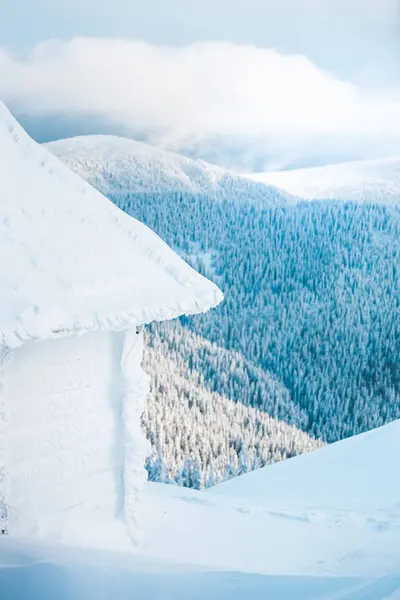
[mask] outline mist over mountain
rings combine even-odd
[[[384,157],[396,153],[399,138],[398,42],[392,2],[380,8],[369,6],[358,19],[349,2],[334,7],[324,2],[327,13],[321,7],[303,0],[305,11],[292,7],[289,20],[281,5],[274,19],[275,26],[264,45],[231,41],[198,41],[185,45],[164,46],[139,39],[77,37],[68,40],[50,39],[41,42],[25,53],[14,52],[7,48],[0,48],[0,94],[35,139],[41,142],[78,135],[110,134],[143,140],[153,145],[245,173],[322,165],[348,160]],[[322,36],[329,36],[331,43],[320,44]],[[112,73],[112,81],[105,78],[104,73]],[[274,43],[277,35],[281,43]]]
[[[305,141],[302,136],[292,138],[289,144],[279,136],[270,136],[268,140],[263,136],[215,135],[189,138],[181,143],[165,143],[163,139],[166,131],[125,124],[104,115],[85,114],[62,112],[56,116],[50,115],[30,114],[17,109],[15,113],[23,126],[34,139],[43,143],[86,135],[105,135],[120,136],[148,143],[159,148],[179,153],[190,158],[203,160],[212,164],[244,174],[322,166],[356,160],[385,157],[397,154],[399,145],[397,139],[382,139],[377,143],[375,137],[367,135],[348,140],[339,134],[320,135],[310,136]]]

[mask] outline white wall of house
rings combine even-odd
[[[146,380],[140,368],[142,356],[141,336],[134,332],[122,333],[102,333],[27,344],[13,352],[2,373],[2,391],[6,422],[3,431],[7,477],[6,503],[9,511],[9,528],[11,534],[32,534],[43,520],[59,515],[78,505],[85,506],[92,512],[100,509],[103,516],[113,518],[123,511],[125,504],[125,468],[133,468],[130,484],[134,494],[129,496],[132,507],[145,476],[143,461],[148,446],[141,440],[140,420],[140,404],[147,393]],[[127,444],[126,425],[132,431],[131,442]],[[126,415],[131,415],[131,423],[127,422]],[[129,453],[127,465],[127,446]]]

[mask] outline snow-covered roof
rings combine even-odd
[[[135,325],[174,318],[180,315],[204,312],[222,301],[222,294],[218,287],[196,272],[180,258],[148,227],[124,213],[101,194],[74,174],[47,150],[32,140],[4,106],[0,103],[0,343],[13,348],[29,340],[103,329],[124,329]]]

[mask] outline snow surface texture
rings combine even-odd
[[[6,458],[5,462],[9,473],[9,485],[5,495],[9,514],[9,528],[12,535],[32,535],[43,516],[68,510],[72,505],[85,504],[94,511],[98,505],[112,518],[123,506],[122,476],[124,463],[124,447],[121,432],[122,393],[120,361],[123,341],[123,333],[98,332],[90,335],[27,344],[13,351],[13,355],[2,375],[2,394],[7,410],[7,423],[2,439],[5,440]],[[135,371],[141,365],[139,359]]]
[[[245,475],[212,488],[213,494],[222,494],[232,499],[242,498],[258,504],[263,503],[278,506],[300,506],[312,508],[319,507],[335,510],[345,509],[376,510],[391,508],[396,511],[400,509],[400,478],[395,475],[394,466],[400,463],[400,421],[398,420],[372,431],[358,435],[314,451]]]
[[[146,485],[143,520],[147,539],[145,548],[131,550],[122,523],[90,520],[86,511],[81,508],[69,513],[68,521],[51,516],[38,533],[46,542],[0,538],[0,586],[12,600],[23,598],[27,590],[43,599],[55,597],[71,600],[108,600],[116,596],[121,600],[137,598],[238,600],[243,598],[280,600],[384,600],[398,600],[400,596],[400,520],[398,466],[400,421],[380,429],[236,479],[206,492],[156,484]]]
[[[289,193],[309,200],[318,199],[338,199],[350,201],[379,202],[398,202],[400,197],[400,156],[390,158],[350,162],[320,167],[254,174],[249,176],[253,180],[275,186]]]
[[[58,157],[76,173],[107,196],[115,192],[116,184],[120,191],[135,194],[143,193],[148,194],[163,192],[188,192],[198,195],[205,194],[216,198],[243,199],[258,198],[263,201],[267,198],[269,203],[285,203],[289,196],[271,186],[267,186],[198,159],[194,160],[172,152],[162,150],[145,143],[120,137],[107,135],[91,135],[59,140],[45,145],[54,155]]]
[[[42,521],[52,515],[65,516],[70,508],[83,505],[94,519],[99,509],[103,518],[110,520],[123,517],[131,538],[137,543],[139,532],[139,499],[148,475],[143,465],[150,449],[140,425],[149,386],[148,378],[141,368],[143,349],[143,335],[134,329],[123,332],[101,332],[62,339],[28,343],[13,351],[12,359],[4,363],[2,375],[2,401],[7,417],[1,436],[3,448],[2,472],[7,474],[0,482],[0,502],[8,507],[8,531],[14,536],[34,536]]]
[[[98,192],[74,174],[47,150],[33,141],[18,124],[4,106],[0,103],[0,177],[2,188],[0,194],[0,256],[9,257],[9,263],[4,265],[0,277],[0,342],[9,347],[15,347],[28,340],[99,329],[122,330],[138,324],[206,311],[220,302],[223,297],[219,289],[185,263],[155,234],[141,223],[125,214]]]

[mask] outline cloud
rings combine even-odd
[[[12,48],[25,48],[50,36],[65,39],[78,35],[144,39],[157,44],[186,45],[195,41],[229,40],[238,43],[251,43],[263,47],[273,47],[280,52],[305,54],[319,66],[347,76],[356,76],[366,64],[381,63],[385,55],[385,71],[388,67],[387,60],[389,54],[395,56],[394,45],[399,45],[399,29],[400,13],[398,0],[145,0],[21,0],[1,0],[0,39]],[[381,79],[380,69],[375,69],[375,75]]]
[[[273,50],[225,42],[213,43],[199,43],[180,48],[158,46],[139,41],[86,38],[77,38],[68,42],[50,41],[39,44],[23,57],[0,49],[0,96],[18,110],[33,115],[97,115],[120,126],[152,132],[155,140],[166,147],[178,148],[199,140],[214,137],[257,138],[258,147],[263,139],[270,148],[274,140],[280,148],[302,147],[324,138],[340,140],[339,144],[354,145],[358,138],[361,148],[367,138],[371,144],[398,140],[400,133],[400,99],[395,89],[374,90],[344,81],[318,68],[305,56],[283,55]]]

